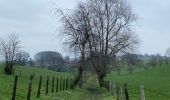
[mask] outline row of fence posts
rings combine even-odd
[[[104,82],[104,86],[115,98],[116,96],[116,100],[129,100],[129,96],[128,92],[127,83],[123,84],[112,84],[111,82],[107,81]],[[144,86],[141,85],[140,88],[140,100],[145,100]]]
[[[54,93],[55,88],[56,89],[56,93],[57,92],[70,89],[71,87],[71,85],[73,81],[73,79],[67,79],[69,78],[65,79],[61,78],[56,78],[56,82],[55,82],[55,78],[53,75],[52,82],[52,88],[51,93]],[[29,80],[28,89],[27,96],[27,100],[31,100],[32,87],[32,83],[34,76],[35,75],[31,75]],[[15,81],[14,82],[12,96],[12,100],[16,100],[17,84],[18,80],[18,76],[16,74],[15,79]],[[40,98],[41,92],[42,82],[43,78],[41,74],[38,86],[37,97],[38,98]],[[47,76],[46,84],[46,88],[45,93],[48,94],[49,92],[49,76]],[[56,86],[55,84],[56,83]]]
[[[128,92],[127,83],[123,84],[111,84],[111,82],[107,81],[104,82],[104,86],[115,98],[116,96],[116,100],[129,100],[129,96]]]

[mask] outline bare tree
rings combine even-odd
[[[131,75],[133,73],[134,69],[135,66],[139,66],[138,65],[139,58],[138,60],[137,55],[133,54],[127,54],[123,56],[125,57],[124,60],[125,58],[128,66],[127,65],[127,69]]]
[[[20,48],[21,48],[19,39],[18,38],[15,34],[9,34],[9,35],[8,37],[3,39],[2,37],[0,40],[0,54],[4,57],[5,61],[5,65],[6,64],[4,69],[6,74],[10,74],[9,75],[13,73],[13,68],[16,57],[16,56],[18,53],[19,51],[20,53]]]
[[[17,52],[15,63],[20,65],[24,65],[23,66],[27,64],[28,64],[30,57],[29,53],[23,51],[18,53]]]
[[[72,86],[73,89],[80,81],[82,77],[83,71],[85,67],[85,59],[87,55],[87,46],[89,35],[88,31],[89,31],[86,21],[87,15],[88,15],[86,11],[84,10],[84,6],[80,4],[79,4],[76,9],[71,12],[64,13],[64,11],[60,10],[58,11],[61,13],[62,17],[62,21],[64,28],[65,29],[63,29],[66,36],[66,40],[65,44],[67,44],[68,48],[69,48],[75,52],[76,54],[80,56],[78,62],[79,60],[78,72],[77,77],[76,77],[73,85]]]
[[[132,13],[130,5],[124,0],[87,0],[84,2],[80,2],[75,10],[72,11],[68,13],[64,13],[60,10],[61,13],[63,17],[62,16],[62,21],[67,38],[67,42],[71,48],[72,48],[77,52],[79,53],[81,59],[80,60],[80,64],[78,77],[80,77],[75,80],[79,80],[81,78],[84,67],[87,59],[85,58],[89,57],[95,71],[97,75],[99,80],[100,86],[104,86],[104,77],[106,76],[107,72],[108,66],[111,60],[115,60],[115,56],[117,53],[124,52],[128,52],[134,50],[135,44],[139,43],[138,42],[134,33],[132,29],[132,24],[135,22],[136,18],[135,14]],[[77,83],[77,81],[74,82]]]

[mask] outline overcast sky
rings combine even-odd
[[[52,12],[53,11],[55,7],[66,9],[71,9],[77,4],[75,3],[79,0],[0,0],[0,37],[5,37],[10,33],[14,33],[18,34],[21,41],[22,41],[23,49],[31,54],[32,58],[36,52],[48,50],[57,51],[65,55],[67,55],[66,49],[65,51],[61,45],[62,45],[62,40],[60,36],[60,38],[56,38],[56,37],[58,33],[59,32],[57,28],[59,24],[56,19],[57,19],[57,15],[56,17]],[[130,0],[130,2],[134,11],[138,16],[139,17],[136,26],[136,31],[139,36],[141,40],[140,48],[138,52],[143,54],[147,53],[151,54],[158,53],[164,55],[167,48],[170,47],[170,27],[170,12],[170,1],[166,0]]]

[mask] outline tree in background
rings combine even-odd
[[[17,54],[20,52],[20,48],[21,48],[19,39],[17,38],[19,37],[14,34],[9,34],[7,38],[1,38],[0,41],[0,53],[3,57],[5,60],[5,67],[4,69],[5,73],[11,75],[13,73],[13,69],[15,62]]]
[[[39,67],[44,68],[45,66],[45,56],[43,52],[40,52],[36,54],[34,58],[35,60],[35,65]]]
[[[164,56],[164,63],[167,65],[169,65],[169,58],[166,56]]]
[[[138,58],[137,62],[138,60],[137,65],[137,67],[140,69],[144,68],[146,71],[148,69],[148,65],[147,67],[146,64],[144,62],[145,59],[140,59]]]
[[[32,66],[30,67],[35,66],[35,61],[31,58],[29,58],[28,62],[29,66]]]
[[[154,55],[153,54],[150,60],[150,63],[149,64],[153,67],[151,68],[155,68],[157,63],[156,56]]]
[[[165,61],[164,57],[163,57],[159,54],[155,54],[157,55],[152,55],[149,63],[152,67],[152,68],[156,68],[156,66],[162,66],[162,65]]]
[[[23,51],[18,53],[17,52],[15,63],[20,65],[25,66],[27,63],[28,65],[29,59],[30,61],[30,57],[29,53]]]
[[[134,70],[134,67],[138,65],[138,60],[137,55],[133,54],[124,54],[126,55],[122,56],[124,60],[125,59],[127,63],[127,70],[128,70],[130,74],[132,74]]]
[[[163,62],[164,64],[164,59],[163,58],[160,54],[156,54],[156,59],[157,65],[162,66]]]
[[[138,42],[134,33],[131,26],[135,22],[136,18],[135,14],[131,11],[131,8],[125,0],[87,0],[84,2],[80,2],[76,8],[72,11],[65,13],[64,12],[64,11],[59,10],[62,16],[61,21],[62,19],[64,33],[66,33],[66,42],[69,46],[71,48],[80,56],[80,63],[78,71],[79,73],[76,79],[75,80],[74,85],[75,85],[80,81],[86,62],[86,58],[90,58],[90,60],[96,73],[101,87],[104,86],[104,78],[108,72],[109,65],[114,59],[115,61],[115,56],[116,54],[121,52],[121,53],[133,51],[135,47]]]
[[[35,64],[38,66],[42,67],[46,67],[51,70],[56,71],[62,71],[63,69],[64,61],[62,55],[60,53],[53,51],[44,51],[37,53],[35,56]]]
[[[122,61],[121,60],[117,60],[113,62],[113,67],[117,72],[119,76],[120,74],[120,72],[122,68],[121,63],[122,65]]]

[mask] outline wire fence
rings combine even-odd
[[[146,87],[135,85],[131,85],[127,84],[127,87],[125,84],[127,83],[122,84],[118,83],[113,83],[108,81],[108,82],[106,81],[107,84],[106,87],[110,93],[118,99],[116,100],[146,100],[144,99],[149,100],[170,100],[170,93],[162,90],[155,89],[151,89]],[[125,93],[125,87],[128,91],[128,98],[130,99],[125,99],[126,94]],[[124,92],[121,92],[122,91]]]
[[[27,100],[31,100],[29,98],[36,98],[39,91],[40,94],[38,95],[47,95],[53,93],[59,92],[60,91],[64,91],[70,89],[71,89],[71,85],[73,81],[73,79],[72,78],[68,78],[56,77],[50,78],[48,75],[49,79],[50,80],[47,80],[47,78],[48,77],[43,77],[40,85],[40,78],[38,78],[38,75],[34,80],[33,75],[31,75],[29,76],[33,78],[31,79],[32,80],[28,79],[21,80],[19,76],[18,78],[18,75],[16,75],[14,81],[14,83],[10,83],[11,85],[7,88],[5,88],[8,85],[4,84],[4,86],[0,84],[1,88],[4,88],[4,90],[5,91],[0,91],[0,100],[11,100],[12,97],[12,100],[25,100],[27,98]],[[29,81],[24,81],[27,80]],[[48,85],[47,82],[47,81],[48,81]],[[47,92],[48,89],[48,94]],[[17,76],[17,80],[16,78]]]

